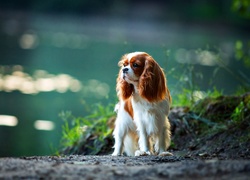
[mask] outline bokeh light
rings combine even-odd
[[[32,49],[36,48],[39,44],[39,39],[37,35],[36,36],[35,32],[31,31],[30,32],[24,33],[20,38],[19,43],[21,48],[24,49]]]
[[[29,75],[29,74],[22,71],[23,68],[19,65],[20,66],[15,66],[12,68],[13,72],[9,74],[0,74],[0,90],[6,92],[19,91],[25,94],[36,94],[42,92],[47,92],[56,91],[60,93],[64,93],[68,91],[74,92],[78,92],[81,90],[82,86],[80,81],[67,74],[57,74],[59,75],[49,74],[47,71],[43,70],[36,70],[33,75]],[[2,69],[6,69],[10,67],[6,67],[2,66]]]
[[[18,124],[18,120],[15,116],[7,115],[0,115],[0,126],[16,126]]]
[[[55,124],[51,121],[45,120],[36,120],[34,123],[34,128],[38,130],[51,131],[55,128]]]

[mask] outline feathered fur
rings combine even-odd
[[[165,155],[170,155],[172,154],[166,151],[170,143],[170,125],[167,117],[169,113],[171,98],[169,91],[166,84],[166,78],[163,71],[155,60],[151,56],[144,52],[135,52],[124,55],[121,59],[118,64],[121,68],[117,80],[117,94],[119,98],[119,102],[117,106],[117,115],[115,127],[113,135],[115,139],[114,151],[112,155],[120,155],[124,152],[128,155],[132,156],[135,155],[137,156],[154,154]]]

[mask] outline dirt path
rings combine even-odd
[[[72,156],[58,157],[53,156],[35,157],[9,158],[0,158],[0,179],[81,179],[157,179],[205,179],[249,179],[250,175],[250,160],[219,160],[217,159],[203,160],[178,157],[174,156],[170,157],[160,157],[156,156],[140,157],[127,157],[97,156]]]

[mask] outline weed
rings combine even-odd
[[[204,94],[203,93],[200,89],[196,82],[197,82],[197,79],[202,80],[203,78],[202,74],[199,72],[194,70],[194,65],[188,65],[187,67],[180,76],[174,75],[172,77],[178,79],[174,89],[182,89],[182,92],[181,92],[172,95],[174,95],[175,96],[174,101],[174,106],[191,106],[198,100],[202,98]],[[177,69],[173,69],[169,72],[173,73],[179,70]],[[178,88],[179,85],[182,88]]]
[[[223,90],[219,91],[216,87],[213,87],[213,90],[208,90],[206,94],[207,96],[208,97],[215,98],[219,97],[223,95]]]
[[[105,106],[98,104],[93,107],[92,114],[85,117],[75,117],[69,112],[61,112],[60,116],[64,122],[64,124],[62,127],[62,135],[61,144],[63,148],[63,153],[76,154],[99,154],[108,142],[105,141],[110,138],[112,133],[112,129],[107,125],[108,121],[114,116],[113,105]]]
[[[244,113],[245,107],[243,102],[241,101],[237,107],[235,109],[231,116],[231,117],[234,122],[238,122],[243,120],[244,118]]]

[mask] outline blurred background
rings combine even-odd
[[[135,1],[129,0],[45,0],[41,1],[37,0],[1,0],[0,5],[0,145],[0,156],[15,156],[48,155],[56,151],[60,143],[62,121],[58,114],[63,111],[70,111],[76,116],[83,116],[90,113],[93,104],[100,103],[104,105],[116,102],[115,83],[118,70],[117,63],[122,55],[128,52],[139,51],[145,51],[152,55],[164,69],[168,78],[168,85],[173,97],[174,104],[178,106],[178,98],[180,94],[185,96],[186,90],[191,88],[196,97],[200,98],[215,88],[225,94],[233,94],[249,88],[249,77],[250,73],[249,50],[250,29],[249,14],[249,0],[139,0]]]

